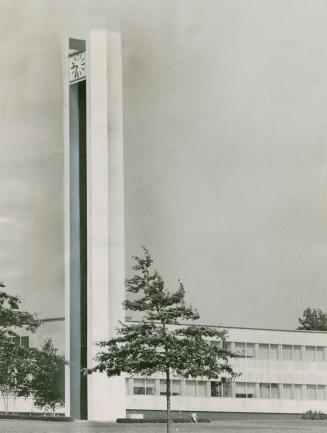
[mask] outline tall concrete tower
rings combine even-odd
[[[66,412],[75,419],[112,420],[125,415],[125,394],[124,377],[108,379],[104,374],[96,374],[86,377],[81,374],[81,369],[92,366],[97,349],[95,342],[113,337],[118,322],[124,320],[123,308],[125,271],[123,150],[122,83],[121,39],[119,34],[97,28],[83,38],[70,38],[64,73],[66,77],[65,117],[66,123],[65,163],[66,273],[66,356],[69,361],[66,374]]]

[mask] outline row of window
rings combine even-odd
[[[245,398],[274,399],[301,400],[327,400],[327,389],[326,385],[307,384],[289,384],[267,383],[239,382],[226,382],[222,383],[217,381],[179,380],[171,380],[171,395],[175,396],[198,397]],[[135,395],[166,395],[167,391],[166,381],[161,379],[135,378],[127,379],[127,393]]]
[[[254,343],[234,342],[227,342],[211,341],[210,345],[216,345],[235,353],[237,357],[271,360],[284,360],[316,362],[322,362],[327,361],[327,348],[322,346],[311,346],[289,345]]]
[[[29,347],[29,336],[13,336],[15,337],[11,337],[11,341],[17,346],[24,347]]]
[[[325,385],[306,384],[307,385],[299,384],[288,384],[266,383],[235,382],[234,394],[235,398],[249,398],[272,399],[301,400],[327,400],[326,387]]]

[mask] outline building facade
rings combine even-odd
[[[214,418],[221,412],[298,414],[310,410],[326,411],[327,405],[327,333],[319,332],[274,330],[237,328],[228,328],[228,342],[223,344],[237,355],[232,361],[233,369],[240,375],[230,383],[220,383],[214,380],[209,381],[203,378],[195,380],[176,378],[172,380],[172,409],[176,414],[186,412],[198,412]],[[126,409],[128,414],[141,414],[141,416],[153,416],[165,410],[165,396],[166,384],[163,377],[156,376],[149,378],[134,377],[126,379],[127,393]],[[221,344],[215,341],[210,344]]]
[[[40,319],[40,326],[36,332],[32,333],[29,331],[25,331],[17,330],[18,336],[14,337],[13,338],[14,343],[20,346],[40,348],[42,347],[46,340],[50,339],[54,347],[59,355],[64,356],[65,354],[65,317],[52,317],[48,318]],[[8,398],[8,409],[9,413],[14,413],[12,412],[29,414],[34,413],[40,413],[42,409],[34,405],[33,398],[15,397],[12,396]],[[5,412],[6,410],[3,398],[0,398],[0,412]],[[56,413],[61,414],[65,414],[65,407],[57,407]]]
[[[174,417],[184,417],[195,411],[199,417],[214,419],[220,417],[222,413],[231,414],[300,414],[308,410],[326,411],[327,405],[327,333],[323,332],[277,330],[239,328],[225,328],[228,332],[228,342],[211,341],[210,344],[221,345],[237,355],[230,362],[238,375],[233,381],[228,382],[198,378],[196,380],[174,377],[171,382],[171,408]],[[128,377],[118,383],[120,390],[124,395],[124,407],[121,416],[135,418],[162,417],[166,407],[166,382],[164,376],[156,375],[150,377]],[[21,336],[20,343],[40,347],[44,339],[51,338],[60,353],[64,353],[64,320],[60,318],[44,320],[38,333]],[[17,398],[16,411],[27,412],[37,411],[31,399]],[[111,381],[104,375],[99,376],[103,387],[110,389]],[[113,419],[110,413],[110,405],[108,401],[103,402],[108,419]],[[59,412],[65,412],[63,407]]]

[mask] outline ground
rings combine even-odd
[[[327,430],[327,421],[316,421],[294,420],[281,421],[269,420],[246,421],[242,420],[236,421],[228,420],[230,421],[218,421],[207,424],[200,424],[196,425],[186,424],[173,425],[171,429],[172,433],[240,433],[264,433],[268,432],[277,433],[294,433],[298,432],[319,433],[325,433]],[[0,433],[164,433],[166,429],[164,424],[117,424],[86,422],[69,422],[65,423],[59,422],[29,421],[5,420],[0,420]]]

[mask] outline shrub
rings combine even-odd
[[[127,418],[119,418],[115,421],[118,423],[127,423],[125,424],[134,423],[166,423],[166,419],[164,418],[145,418],[141,419]],[[177,418],[172,420],[173,423],[191,423],[190,418]],[[198,423],[210,423],[210,420],[206,419],[198,419]]]
[[[307,420],[323,420],[327,419],[327,414],[323,412],[319,411],[314,411],[310,410],[303,413],[301,418]]]
[[[46,421],[67,422],[71,422],[73,418],[67,417],[63,416],[65,415],[50,416],[46,416],[39,414],[40,415],[34,414],[31,415],[27,414],[18,414],[12,415],[14,414],[8,414],[0,413],[0,420],[3,419],[27,420],[42,421]]]

